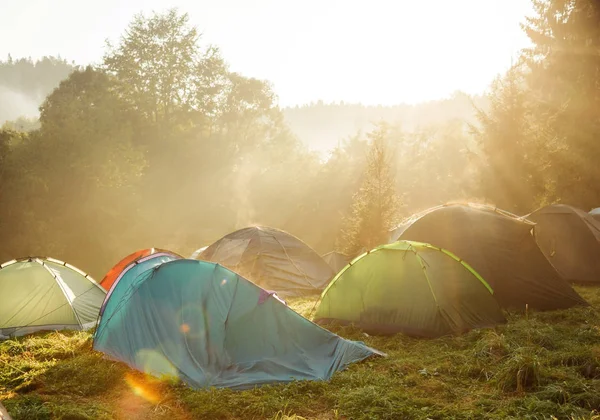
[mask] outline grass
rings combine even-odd
[[[158,380],[134,371],[119,363],[108,361],[91,349],[91,336],[85,332],[49,333],[0,343],[0,398],[14,419],[275,419],[279,420],[328,419],[478,419],[487,418],[510,419],[600,419],[600,365],[600,314],[592,307],[542,313],[531,313],[527,316],[509,314],[509,323],[498,328],[471,332],[462,336],[431,340],[415,339],[399,335],[392,337],[372,337],[348,326],[334,331],[345,337],[362,341],[387,353],[390,357],[369,359],[335,375],[330,382],[297,382],[285,385],[272,385],[241,392],[224,389],[194,390],[174,380]],[[577,288],[594,307],[600,307],[600,288]],[[315,300],[304,299],[290,303],[299,313],[309,315]]]

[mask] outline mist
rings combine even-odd
[[[600,405],[600,314],[593,307],[600,305],[600,215],[587,213],[600,205],[600,1],[543,0],[526,1],[507,0],[315,2],[251,1],[191,2],[180,9],[167,9],[157,0],[65,2],[0,2],[2,47],[16,50],[0,62],[0,319],[0,402],[17,418],[442,418],[597,418]],[[337,339],[346,334],[389,356],[360,363],[323,380],[363,353]],[[206,261],[123,260],[156,248],[187,257],[203,246],[212,251],[192,258]],[[244,253],[242,265],[210,258],[215,242]],[[55,258],[70,264],[51,276],[27,256]],[[268,226],[251,245],[231,233],[250,226]],[[106,295],[96,283],[110,271],[121,283]],[[213,364],[213,348],[236,356]],[[32,328],[65,330],[18,337]],[[297,289],[283,304],[270,297]],[[190,389],[217,383],[234,389]],[[286,383],[247,390],[255,380],[261,383]],[[82,65],[45,53],[57,50]],[[110,321],[112,333],[95,346]],[[328,254],[340,258],[335,269],[326,259]],[[155,378],[163,365],[170,377]],[[470,207],[444,207],[449,203],[469,203]],[[69,272],[73,265],[89,276]],[[490,205],[480,212],[473,203]]]
[[[0,126],[7,121],[15,120],[21,117],[32,118],[36,118],[39,116],[39,112],[38,108],[43,100],[43,96],[33,98],[24,93],[6,86],[0,85]]]
[[[2,137],[2,173],[0,191],[2,203],[0,257],[7,260],[21,255],[48,254],[81,267],[99,277],[123,256],[141,247],[167,247],[186,255],[230,232],[249,225],[263,224],[291,232],[322,254],[337,248],[357,207],[357,197],[369,182],[368,157],[376,135],[388,150],[391,189],[401,202],[393,218],[407,217],[416,212],[448,201],[465,200],[493,203],[516,214],[524,214],[544,204],[564,200],[586,209],[600,202],[593,149],[587,139],[596,138],[593,124],[581,124],[578,115],[588,115],[595,106],[588,92],[565,84],[562,96],[546,98],[563,112],[561,121],[546,114],[532,98],[547,94],[531,81],[525,57],[478,94],[456,93],[438,100],[408,104],[370,106],[358,103],[314,101],[304,105],[280,107],[273,83],[230,70],[228,58],[203,41],[174,43],[172,62],[178,64],[175,70],[152,57],[162,55],[167,34],[151,32],[153,25],[168,24],[174,39],[196,39],[199,31],[186,14],[173,10],[132,19],[129,30],[105,49],[101,66],[78,67],[53,56],[36,61],[10,58],[0,62],[0,120],[13,121],[23,116],[40,117],[39,125],[7,124]],[[139,34],[146,36],[148,53],[142,62],[136,61]],[[577,91],[580,99],[561,109],[571,91]],[[574,70],[579,78],[588,77],[583,68]],[[552,73],[536,76],[552,83]],[[562,174],[576,172],[576,178]],[[576,186],[569,179],[582,180]]]

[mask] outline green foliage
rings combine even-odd
[[[163,14],[155,13],[147,19],[141,14],[135,16],[119,45],[114,47],[108,42],[108,51],[104,59],[104,65],[107,71],[117,77],[123,96],[140,112],[153,122],[169,122],[176,117],[177,111],[183,106],[193,108],[194,91],[189,87],[196,82],[194,78],[197,73],[202,74],[200,53],[197,42],[199,37],[197,29],[189,26],[188,14],[179,14],[176,9],[172,9]]]
[[[15,136],[15,134],[12,130],[4,129],[4,128],[0,130],[0,169],[0,183],[0,187],[3,185],[2,180],[2,175],[4,174],[8,158],[8,155],[10,151],[9,147],[12,140]]]
[[[48,96],[40,108],[39,127],[25,135],[4,131],[1,143],[0,191],[2,202],[0,224],[8,240],[0,242],[0,259],[5,260],[32,254],[49,255],[69,262],[100,278],[115,262],[136,249],[157,246],[187,254],[199,244],[214,240],[229,230],[245,226],[256,213],[268,215],[261,222],[282,227],[289,221],[290,209],[305,196],[307,184],[300,169],[315,165],[316,159],[304,150],[285,126],[274,95],[267,83],[230,72],[216,48],[199,46],[197,29],[189,25],[187,15],[171,10],[151,17],[136,16],[118,46],[109,46],[102,69],[87,68],[75,71]]]
[[[0,123],[9,118],[0,137],[0,229],[6,239],[0,242],[0,261],[30,254],[43,254],[66,260],[99,278],[121,257],[141,247],[161,246],[186,255],[235,229],[258,223],[291,231],[322,253],[331,251],[340,236],[354,239],[338,241],[338,250],[368,248],[383,241],[387,215],[373,212],[373,187],[369,187],[367,157],[368,141],[359,131],[375,120],[394,121],[387,134],[389,168],[394,177],[390,191],[400,196],[407,214],[449,201],[487,201],[522,215],[546,203],[561,201],[587,209],[600,202],[599,170],[600,142],[598,54],[600,20],[597,3],[587,0],[534,0],[535,13],[523,27],[534,44],[507,73],[493,84],[489,95],[472,97],[458,92],[448,99],[411,106],[368,107],[357,104],[313,104],[280,110],[270,83],[231,72],[216,46],[202,44],[202,38],[185,13],[174,10],[135,17],[124,34],[114,45],[108,44],[101,68],[78,69],[59,58],[0,61],[0,118]],[[322,148],[337,145],[326,158],[310,152],[299,142]],[[19,115],[33,116],[42,100],[40,121],[16,119]],[[25,101],[32,112],[16,111]],[[7,103],[12,115],[2,117]],[[470,123],[473,134],[464,129]]]
[[[535,348],[521,347],[518,351],[512,354],[503,364],[502,369],[498,372],[496,381],[501,390],[506,391],[511,391],[522,392],[534,389],[540,384],[541,379],[539,358],[535,354]]]
[[[47,394],[66,395],[65,394],[89,397],[106,393],[119,384],[124,374],[124,370],[122,364],[103,362],[100,354],[94,353],[80,355],[54,366],[46,371],[42,379],[45,384],[44,391]],[[98,366],[102,366],[102,369],[97,369]]]
[[[39,384],[39,378],[59,361],[69,359],[77,354],[81,350],[90,348],[89,342],[90,336],[84,333],[66,334],[53,333],[42,337],[30,337],[19,341],[11,340],[0,343],[0,392],[8,388],[18,390],[36,388]]]
[[[58,397],[40,397],[39,395],[33,394],[14,399],[7,402],[7,409],[13,419],[50,420],[110,420],[115,418],[104,404],[92,402],[81,401]]]
[[[600,146],[597,139],[600,134],[600,118],[596,111],[600,106],[600,99],[597,93],[600,83],[598,46],[600,42],[600,7],[597,2],[588,0],[533,0],[535,15],[529,18],[523,28],[534,46],[523,51],[520,63],[492,86],[490,112],[479,112],[480,129],[478,133],[483,152],[482,192],[499,206],[521,212],[531,211],[534,206],[560,201],[587,209],[595,206],[600,198],[600,189],[596,181],[600,175],[597,163],[600,156]]]
[[[40,128],[40,124],[38,118],[29,118],[21,116],[11,121],[7,121],[3,124],[1,128],[5,130],[12,130],[22,132],[28,132],[36,130]]]
[[[600,156],[600,146],[597,140],[600,133],[600,118],[596,111],[600,105],[598,94],[600,57],[597,53],[600,37],[598,30],[600,23],[600,7],[597,2],[588,0],[567,0],[537,1],[533,3],[538,15],[529,20],[525,29],[535,46],[525,52],[524,58],[529,70],[528,81],[531,94],[536,100],[531,112],[544,134],[544,140],[549,143],[549,165],[544,174],[551,184],[550,199],[560,200],[586,208],[594,206],[600,198],[600,189],[596,184],[600,171],[596,162]]]
[[[289,230],[297,233],[303,240],[324,253],[330,251],[334,246],[334,239],[343,227],[344,215],[351,208],[353,196],[360,187],[361,179],[365,170],[368,142],[358,134],[345,140],[331,152],[329,159],[321,163],[314,173],[305,172],[304,168],[296,175],[303,178],[304,193],[288,214],[288,220],[284,226]],[[344,244],[338,243],[338,250],[342,250]]]
[[[3,205],[0,210],[0,227],[9,240],[0,242],[0,261],[30,254],[48,255],[71,262],[99,279],[118,259],[138,248],[158,246],[186,254],[232,230],[257,223],[279,227],[297,235],[322,253],[332,250],[342,227],[344,214],[348,214],[366,168],[367,142],[360,133],[340,142],[327,161],[306,149],[295,136],[295,131],[307,139],[289,108],[285,117],[277,105],[277,99],[268,83],[231,72],[216,47],[203,45],[198,30],[191,25],[186,14],[173,10],[148,16],[136,15],[123,37],[107,48],[101,68],[79,69],[72,74],[42,103],[40,120],[30,124],[23,121],[5,124],[29,134],[11,137],[10,148],[0,146],[5,163],[0,169],[0,192]],[[396,129],[390,145],[390,163],[402,172],[394,187],[403,192],[410,210],[430,205],[433,196],[441,201],[469,194],[462,150],[466,143],[458,128],[441,123],[434,131],[419,130],[414,134]],[[472,113],[468,96],[457,93],[453,98],[421,106],[417,123],[442,122],[446,114],[466,115]],[[374,114],[393,119],[398,111],[405,122],[413,107],[393,107],[385,110],[353,106],[314,106],[296,111],[317,114],[321,119],[333,110],[352,119],[355,112],[366,112],[358,118],[364,127]],[[334,124],[341,127],[335,136],[344,136],[343,124]],[[290,120],[294,132],[290,131],[285,120]]]
[[[478,110],[479,127],[472,126],[482,154],[480,165],[480,187],[481,195],[499,207],[518,214],[523,214],[536,208],[541,204],[546,191],[541,173],[547,154],[546,149],[548,145],[540,137],[535,123],[531,120],[529,108],[531,104],[521,68],[515,66],[508,71],[506,75],[494,82],[489,96],[490,108],[488,112]]]
[[[362,249],[369,250],[388,241],[389,231],[398,223],[398,214],[400,202],[396,192],[391,166],[391,155],[388,134],[388,128],[383,124],[367,135],[370,143],[367,158],[366,170],[359,190],[353,197],[352,213],[346,221],[342,238],[343,250],[348,255],[356,255]]]
[[[480,172],[473,158],[477,145],[467,131],[467,126],[464,121],[456,119],[439,124],[426,126],[411,132],[405,131],[396,137],[394,163],[394,168],[396,172],[396,190],[402,193],[402,200],[409,212],[417,212],[433,206],[457,200],[470,201],[476,201],[474,197]]]
[[[52,419],[52,414],[49,408],[40,397],[41,396],[35,394],[33,395],[26,395],[22,397],[13,399],[9,401],[6,401],[7,410],[13,419],[49,420]]]
[[[132,193],[144,170],[146,162],[143,152],[133,141],[132,119],[124,103],[114,92],[114,84],[108,75],[88,67],[84,70],[76,70],[49,95],[40,108],[40,130],[12,135],[7,172],[11,182],[0,186],[7,204],[3,210],[7,226],[6,233],[14,240],[0,243],[0,251],[9,259],[19,256],[35,254],[50,255],[83,267],[92,243],[96,243],[95,254],[101,258],[90,261],[85,269],[98,273],[108,270],[115,243],[98,244],[94,237],[102,231],[108,240],[127,232],[129,219],[122,217],[137,207],[136,197]],[[119,251],[124,254],[130,252],[127,246]],[[27,237],[18,233],[28,231]],[[113,226],[107,233],[105,226]]]

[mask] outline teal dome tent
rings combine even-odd
[[[117,273],[115,279],[107,293],[106,297],[100,309],[100,317],[105,312],[107,303],[113,305],[121,301],[122,296],[126,295],[129,289],[136,287],[135,281],[141,273],[169,261],[180,259],[181,257],[169,251],[160,251],[140,258],[132,261],[124,267]],[[111,307],[109,311],[113,310]]]
[[[127,290],[114,305],[109,301],[101,318],[94,340],[94,349],[141,371],[158,376],[163,375],[175,376],[194,387],[223,387],[242,389],[264,384],[302,380],[326,380],[349,364],[380,353],[360,343],[346,340],[314,324],[287,307],[271,294],[226,268],[210,262],[191,260],[175,260],[157,266],[140,274],[135,280],[136,286]]]

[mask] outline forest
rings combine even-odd
[[[405,217],[429,207],[451,201],[485,202],[522,216],[548,203],[563,202],[588,210],[600,204],[600,141],[600,7],[593,1],[534,0],[535,12],[522,26],[532,43],[506,73],[496,78],[485,95],[472,97],[460,92],[447,99],[423,104],[373,107],[356,104],[314,104],[282,109],[269,82],[232,72],[217,46],[207,45],[186,14],[175,9],[147,16],[137,15],[119,41],[107,45],[100,66],[78,66],[56,56],[37,60],[9,57],[0,63],[0,152],[0,261],[28,255],[45,255],[67,261],[99,278],[123,256],[139,248],[162,247],[186,255],[232,231],[255,223],[287,230],[323,254],[334,249],[353,253],[372,244]]]

